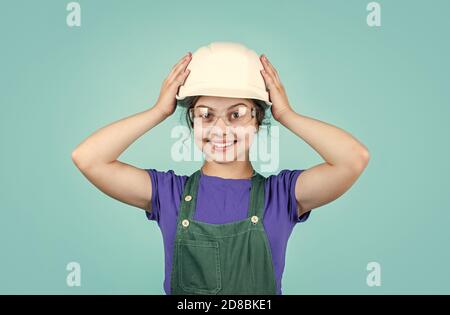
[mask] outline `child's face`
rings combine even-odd
[[[241,161],[248,160],[249,150],[257,130],[257,123],[255,115],[255,105],[252,100],[241,98],[235,98],[208,96],[201,96],[197,101],[193,109],[191,109],[191,116],[194,122],[194,138],[196,145],[204,152],[206,160],[224,163],[235,161]]]

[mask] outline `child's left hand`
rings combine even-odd
[[[289,103],[284,87],[281,82],[278,73],[271,63],[268,60],[264,53],[260,58],[264,69],[260,71],[262,75],[269,93],[270,100],[272,103],[271,109],[274,119],[279,120],[282,114],[288,111],[293,111]]]

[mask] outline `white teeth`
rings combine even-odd
[[[221,148],[229,146],[233,144],[232,142],[228,143],[225,143],[227,144],[221,143],[213,143],[214,146]]]

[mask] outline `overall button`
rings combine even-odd
[[[185,201],[191,201],[192,200],[192,196],[190,195],[186,195],[185,197]]]
[[[251,219],[252,223],[255,224],[258,222],[258,217],[256,216],[252,216]]]
[[[186,219],[185,218],[182,222],[182,224],[184,227],[188,227],[189,225],[189,221]]]

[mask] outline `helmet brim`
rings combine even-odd
[[[208,85],[203,86],[201,85],[197,85],[193,87],[190,87],[188,91],[180,89],[180,93],[176,95],[176,99],[178,100],[177,104],[183,107],[187,107],[189,104],[185,102],[187,97],[203,95],[204,96],[228,97],[235,98],[240,98],[255,99],[260,101],[265,104],[268,109],[272,104],[269,100],[267,92],[263,92],[259,89],[252,87],[246,87],[245,89],[239,88],[230,88],[212,87]]]

